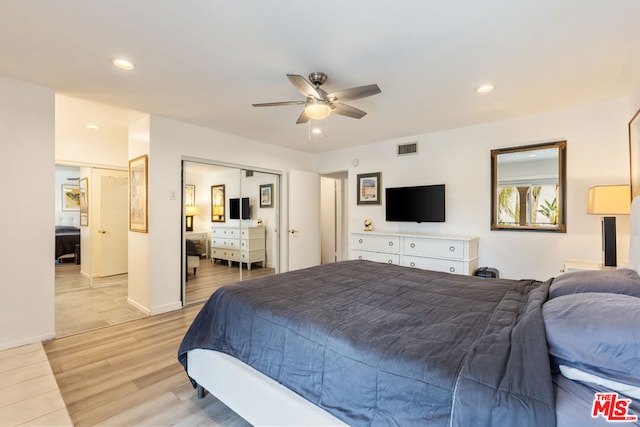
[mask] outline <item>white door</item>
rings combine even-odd
[[[128,273],[128,178],[126,172],[115,172],[112,174],[100,176],[100,187],[99,218],[100,222],[98,232],[100,242],[99,259],[99,277]]]
[[[320,178],[318,174],[304,171],[290,170],[288,186],[288,205],[289,271],[300,269],[320,264],[321,256],[320,199]]]

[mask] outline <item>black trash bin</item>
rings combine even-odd
[[[489,267],[479,267],[474,273],[475,276],[486,278],[499,278],[499,273],[497,269]]]

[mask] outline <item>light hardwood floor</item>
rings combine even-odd
[[[0,352],[0,417],[0,426],[36,425],[51,426],[71,426],[71,420],[67,411],[45,353],[41,344],[37,343],[6,350]]]
[[[56,264],[56,336],[61,337],[114,325],[148,316],[128,303],[127,274],[102,278],[95,278],[91,281],[80,273],[80,265],[70,264]],[[239,269],[237,264],[231,267],[223,263],[202,259],[195,275],[190,270],[186,288],[186,303],[192,303],[206,300],[216,289],[224,285],[239,281]],[[247,271],[246,264],[242,271],[244,280],[276,273],[273,268],[253,268]]]
[[[76,426],[104,425],[109,426],[151,425],[156,426],[181,425],[246,426],[250,425],[211,395],[199,400],[177,358],[177,349],[186,330],[202,305],[194,305],[178,311],[137,320],[114,326],[59,339],[46,343],[44,347],[71,419]]]

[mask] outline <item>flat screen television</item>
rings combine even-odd
[[[386,188],[386,221],[395,222],[445,222],[445,184],[439,185],[429,185],[408,187]]]
[[[240,198],[231,198],[229,201],[229,219],[240,219]],[[250,208],[249,197],[245,198],[242,198],[242,219],[250,219]]]

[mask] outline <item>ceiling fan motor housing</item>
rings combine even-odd
[[[308,75],[308,77],[310,82],[316,86],[320,86],[321,85],[325,82],[327,78],[327,74],[323,72],[314,72]]]

